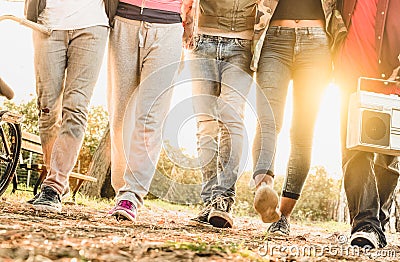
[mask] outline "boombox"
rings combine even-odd
[[[359,79],[357,91],[351,95],[349,104],[347,130],[346,147],[349,149],[354,149],[391,155],[400,155],[400,97],[396,95],[390,95],[362,90],[363,84],[367,82],[370,86],[372,83],[388,85],[389,84],[398,84],[398,82],[367,78],[363,77]]]

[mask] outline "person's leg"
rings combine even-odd
[[[189,66],[192,77],[192,97],[193,111],[196,117],[197,125],[197,147],[199,163],[202,176],[202,189],[200,195],[205,207],[191,220],[202,223],[208,223],[208,218],[211,207],[212,195],[212,188],[217,182],[217,178],[219,165],[218,158],[218,138],[222,126],[218,119],[217,106],[217,102],[220,91],[220,76],[218,71],[216,58],[217,54],[216,51],[217,43],[212,36],[209,38],[201,36],[196,41],[194,50],[190,52],[188,61],[186,62]]]
[[[62,118],[62,97],[65,73],[66,56],[67,48],[65,41],[66,32],[62,31],[55,31],[49,36],[39,32],[33,31],[34,55],[34,60],[36,80],[37,103],[39,114],[38,121],[39,131],[43,153],[43,161],[48,170],[50,167],[51,153],[60,129]],[[51,196],[51,201],[56,203],[51,211],[59,212],[61,209],[61,200],[56,189],[46,187],[42,188],[41,192],[32,199],[27,202],[33,204],[46,190],[46,195]]]
[[[108,50],[108,76],[107,99],[108,112],[109,116],[111,145],[111,180],[112,186],[116,194],[120,188],[125,184],[123,178],[126,167],[126,151],[129,146],[130,133],[133,127],[134,119],[124,122],[125,112],[134,112],[135,103],[130,103],[132,106],[127,108],[129,103],[140,81],[140,70],[142,63],[139,59],[139,53],[140,51],[138,34],[140,29],[140,22],[126,19],[117,16],[114,21],[114,27],[110,32]]]
[[[127,168],[124,175],[125,184],[119,191],[117,197],[117,203],[121,201],[128,201],[138,208],[143,205],[143,198],[147,193],[155,171],[162,143],[161,139],[162,127],[165,117],[168,112],[172,93],[173,82],[178,68],[181,54],[181,42],[182,28],[180,24],[167,24],[169,25],[143,23],[141,30],[145,40],[141,52],[141,59],[143,62],[141,72],[141,81],[137,91],[137,103],[134,117],[130,112],[126,112],[125,120],[135,118],[135,125],[132,133],[130,146],[127,152]]]
[[[348,115],[348,106],[350,94],[356,90],[356,82],[348,82],[342,81],[340,85],[342,93],[341,108],[341,131],[342,153],[342,166],[344,177],[344,186],[349,209],[351,229],[351,235],[350,244],[363,247],[367,244],[373,247],[382,247],[386,245],[386,239],[381,226],[379,218],[380,206],[380,200],[375,176],[374,165],[374,153],[366,152],[355,150],[350,150],[346,148],[347,125]]]
[[[51,37],[39,32],[33,31],[34,55],[34,60],[36,79],[37,102],[39,113],[38,123],[43,153],[43,161],[48,169],[50,166],[50,162],[53,145],[58,135],[60,129],[62,118],[62,96],[63,90],[67,56],[67,47],[65,43],[66,31],[52,31]]]
[[[218,156],[218,138],[220,130],[220,124],[218,118],[217,105],[218,97],[220,93],[220,78],[218,70],[216,58],[217,42],[212,38],[201,37],[197,41],[195,50],[190,53],[188,65],[189,65],[193,80],[192,83],[192,97],[193,109],[197,122],[197,148],[203,181],[201,196],[204,203],[211,201],[211,188],[217,182]]]
[[[287,175],[284,183],[280,207],[282,214],[289,223],[291,214],[300,195],[309,171],[310,167],[312,146],[315,122],[319,111],[321,98],[323,93],[328,85],[330,79],[332,67],[331,57],[328,44],[328,39],[323,28],[302,28],[296,31],[296,40],[293,51],[293,112],[291,128],[291,150],[288,164]]]
[[[49,173],[43,184],[42,188],[49,187],[55,190],[60,196],[69,191],[69,185],[68,181],[69,175],[75,165],[84,137],[86,127],[90,101],[92,96],[93,90],[97,80],[101,66],[109,28],[101,26],[95,26],[83,29],[65,32],[66,42],[69,42],[66,54],[66,75],[64,88],[62,92],[62,121],[52,148],[50,160]],[[46,104],[41,104],[41,113],[43,117],[51,117],[51,109]],[[41,202],[39,197],[33,204],[36,206],[46,206],[45,200]]]
[[[277,209],[279,197],[273,188],[274,166],[274,159],[277,136],[281,130],[288,87],[291,76],[291,46],[293,42],[293,36],[289,34],[285,34],[281,35],[277,27],[273,27],[268,30],[265,43],[262,50],[258,70],[256,76],[258,87],[256,91],[256,105],[258,122],[253,147],[253,153],[254,169],[253,177],[256,187],[254,202],[254,208],[260,214],[262,221],[267,223],[278,220],[281,212]]]
[[[247,40],[231,39],[225,38],[220,43],[221,53],[220,51],[221,60],[218,65],[221,76],[221,91],[217,101],[218,107],[218,117],[223,126],[221,133],[219,147],[219,157],[222,170],[217,184],[213,186],[213,197],[220,195],[226,197],[235,197],[234,186],[240,174],[240,169],[239,167],[242,154],[244,125],[243,121],[244,117],[244,110],[246,103],[247,95],[253,82],[250,69],[251,53],[250,48],[251,42]]]
[[[379,198],[380,202],[379,221],[380,219],[381,227],[385,232],[385,226],[389,221],[391,209],[393,201],[393,197],[395,189],[397,185],[399,176],[399,172],[398,167],[399,157],[388,155],[376,154],[375,159],[374,170],[376,178]]]
[[[232,226],[233,221],[229,213],[234,202],[235,194],[235,185],[237,180],[241,173],[240,164],[242,155],[244,126],[243,119],[247,95],[253,82],[250,69],[251,53],[250,49],[251,43],[249,40],[222,38],[219,42],[219,61],[218,65],[221,76],[221,92],[218,101],[218,116],[222,125],[219,146],[219,159],[221,171],[218,175],[218,183],[212,186],[212,198],[221,197],[226,204],[222,206],[216,203],[210,213],[209,218],[209,222],[214,226],[221,227]]]
[[[62,123],[53,146],[50,163],[49,174],[43,184],[53,187],[61,194],[68,190],[68,176],[74,167],[84,138],[90,102],[93,93],[94,87],[97,81],[103,58],[109,28],[101,26],[95,26],[88,28],[77,30],[68,34],[68,40],[69,44],[67,54],[67,63],[65,85],[63,93],[62,112]]]

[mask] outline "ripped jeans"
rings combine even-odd
[[[108,34],[108,28],[104,26],[96,26],[77,30],[56,30],[49,36],[39,32],[33,32],[34,53],[37,99],[39,114],[39,129],[45,164],[49,173],[42,185],[51,186],[60,194],[66,194],[69,190],[68,178],[70,173],[75,165],[84,138],[90,102],[102,63]]]

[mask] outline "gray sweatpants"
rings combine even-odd
[[[108,60],[108,107],[110,124],[111,144],[111,180],[113,188],[117,193],[116,200],[130,200],[137,208],[143,204],[143,198],[147,193],[155,171],[161,148],[161,130],[163,122],[169,109],[172,92],[172,84],[180,61],[183,29],[181,24],[162,24],[150,23],[127,19],[116,16],[114,28],[110,33]]]

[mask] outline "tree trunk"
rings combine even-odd
[[[90,182],[83,185],[81,191],[84,195],[101,198],[102,197],[111,198],[115,196],[115,193],[111,185],[111,149],[110,130],[108,125],[103,136],[96,150],[89,166],[88,175],[92,176],[97,178],[97,183]]]

